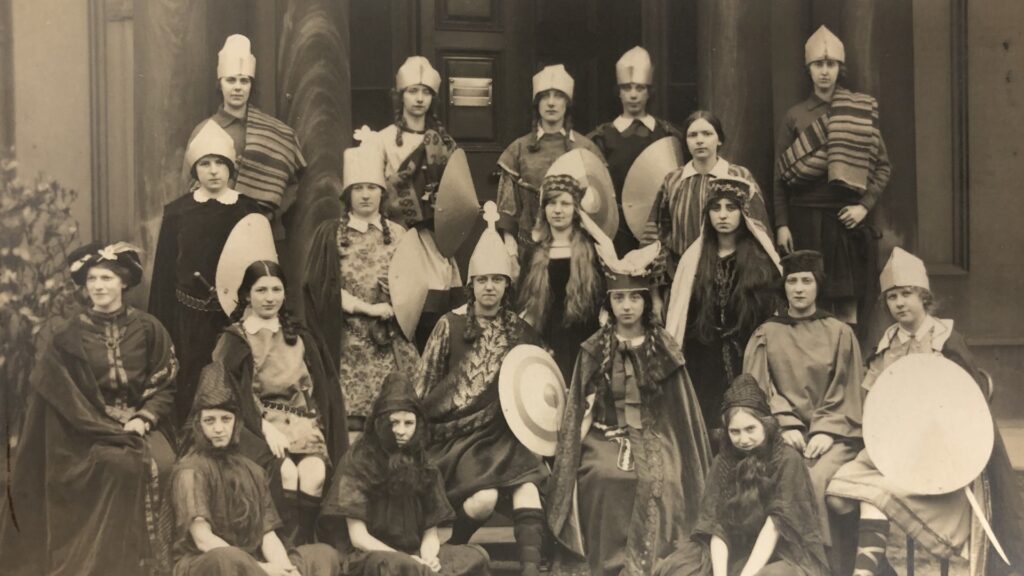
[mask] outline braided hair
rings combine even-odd
[[[502,327],[505,331],[509,342],[517,342],[521,336],[522,328],[515,310],[515,289],[509,279],[505,289],[497,316],[497,320],[502,323]],[[467,315],[467,320],[463,337],[466,342],[472,342],[479,338],[481,329],[477,321],[475,306],[476,299],[472,281],[464,288],[466,297]]]
[[[230,323],[240,323],[251,301],[250,296],[252,287],[260,278],[268,276],[279,278],[285,288],[285,294],[287,294],[287,283],[283,269],[278,263],[267,260],[257,260],[248,266],[245,271],[238,292],[238,302],[236,308],[229,317]],[[278,314],[285,342],[290,346],[295,345],[298,340],[299,324],[283,304]]]
[[[529,152],[537,152],[539,149],[539,140],[537,134],[537,128],[541,122],[541,116],[539,112],[539,108],[541,100],[547,92],[554,89],[550,89],[541,92],[536,95],[533,100],[532,111],[532,122],[533,130],[530,135],[530,141],[527,148]],[[568,136],[572,133],[573,125],[572,120],[573,100],[569,97],[560,91],[556,91],[566,97],[567,101],[565,114],[563,122],[563,128],[566,134],[563,138],[564,142],[564,148],[567,153],[573,148]]]
[[[663,398],[664,390],[647,375],[647,367],[656,353],[657,327],[653,312],[653,297],[646,289],[642,293],[644,301],[644,308],[641,319],[644,329],[644,343],[638,351],[638,364],[636,372],[638,387],[654,421],[657,422],[663,414]],[[602,356],[599,370],[598,395],[601,396],[612,387],[613,360],[619,346],[619,341],[616,335],[616,319],[611,307],[611,299],[609,296],[602,305],[607,312],[609,320],[608,324],[601,328]]]
[[[404,89],[400,90],[396,88],[391,90],[394,123],[398,128],[395,138],[395,144],[400,148],[403,144],[403,132],[409,131],[404,115],[404,108],[403,97]],[[427,115],[425,128],[428,130],[435,130],[444,139],[447,134],[446,130],[440,120],[437,112],[438,108],[438,95],[432,88],[427,87],[432,97]]]
[[[351,246],[351,241],[349,238],[348,225],[350,218],[351,196],[352,185],[341,193],[340,199],[344,208],[340,221],[338,236],[338,242],[339,248],[345,248]],[[381,210],[378,210],[378,216],[382,231],[384,245],[390,245],[393,241],[393,234],[387,219]],[[380,205],[383,206],[386,198],[387,192],[385,188],[381,188],[381,196]]]

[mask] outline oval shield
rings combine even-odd
[[[982,471],[989,460],[994,440],[993,420],[985,397],[972,377],[957,364],[939,355],[925,354],[912,354],[893,363],[878,378],[868,394],[864,406],[863,431],[866,448],[874,464],[885,477],[900,489],[916,494],[946,494],[960,489],[972,482]]]
[[[255,261],[262,260],[279,261],[270,224],[266,217],[260,214],[249,214],[238,221],[227,238],[220,256],[216,272],[215,286],[219,304],[226,314],[230,316],[237,306],[237,292],[246,268]]]
[[[683,164],[683,151],[681,142],[674,136],[667,136],[648,145],[635,160],[629,170],[623,184],[622,197],[623,210],[628,227],[635,237],[642,242],[645,228],[657,194],[666,176]]]
[[[423,269],[423,263],[426,257],[417,229],[408,229],[399,240],[389,266],[388,276],[391,304],[397,321],[403,333],[409,341],[414,341],[416,329],[428,294],[428,287],[425,279],[426,273]]]
[[[522,444],[535,453],[544,456],[554,456],[558,433],[566,401],[565,385],[559,368],[548,352],[536,345],[519,345],[512,349],[503,361],[499,378],[499,397],[503,414],[510,428]]]
[[[472,179],[465,151],[459,148],[450,156],[439,184],[434,212],[435,224],[435,242],[440,253],[447,258],[453,257],[471,232],[480,212],[480,206]]]

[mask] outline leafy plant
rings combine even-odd
[[[67,254],[77,235],[78,227],[69,210],[78,193],[40,175],[31,185],[17,179],[17,163],[10,158],[0,159],[0,303],[0,400],[0,406],[6,422],[9,442],[15,441],[29,377],[37,351],[38,337],[45,321],[54,316],[68,314],[73,305],[80,303],[80,293],[71,282],[66,263]]]

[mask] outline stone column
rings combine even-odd
[[[292,286],[289,296],[291,309],[297,313],[302,310],[300,285],[311,236],[320,222],[340,215],[340,200],[343,150],[352,144],[349,14],[349,0],[290,0],[284,3],[283,25],[279,41],[277,95],[279,117],[295,130],[308,165],[297,192],[297,198],[284,220],[288,234],[287,245],[280,256]]]
[[[701,107],[711,110],[721,119],[727,138],[722,153],[728,160],[749,167],[762,189],[770,189],[773,157],[773,131],[771,25],[771,2],[749,2],[742,0],[698,0],[698,100]]]

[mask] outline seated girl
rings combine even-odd
[[[380,394],[375,401],[364,433],[348,453],[333,480],[324,505],[323,515],[344,520],[346,527],[338,544],[346,574],[371,576],[381,574],[425,576],[435,573],[447,575],[488,574],[488,557],[481,547],[473,545],[441,545],[438,536],[438,524],[454,519],[455,514],[445,495],[443,480],[438,469],[427,462],[425,449],[428,433],[423,411],[408,379],[396,371],[386,377]]]
[[[594,575],[649,574],[655,563],[670,552],[673,542],[686,535],[695,523],[711,452],[703,420],[678,344],[653,319],[650,294],[649,263],[659,253],[657,242],[609,265],[608,291],[604,306],[612,321],[581,344],[561,428],[548,497],[548,522],[559,543],[554,572],[587,572]]]
[[[675,553],[658,565],[655,574],[661,576],[823,576],[830,574],[822,542],[813,489],[802,455],[782,440],[777,422],[771,415],[766,396],[754,378],[747,374],[740,374],[724,395],[721,420],[726,432],[722,437],[722,446],[711,467],[696,529]]]
[[[333,369],[308,331],[294,321],[284,306],[287,294],[282,267],[273,261],[255,261],[246,268],[238,292],[238,305],[231,317],[232,323],[221,335],[212,357],[226,366],[229,380],[239,398],[243,433],[240,450],[265,468],[272,480],[277,508],[284,521],[286,534],[295,544],[312,542],[327,472],[348,447],[344,403]]]
[[[860,525],[854,575],[870,576],[893,573],[885,557],[890,521],[912,536],[919,545],[936,557],[949,558],[960,553],[971,532],[971,513],[966,495],[961,489],[948,494],[932,495],[913,494],[897,488],[879,472],[865,449],[856,458],[838,470],[826,490],[829,506],[838,513],[849,513],[859,507]],[[896,246],[880,276],[880,285],[889,313],[897,322],[886,330],[875,350],[867,359],[867,373],[862,384],[868,395],[880,374],[895,361],[910,354],[940,354],[959,365],[982,385],[984,378],[974,365],[963,336],[953,329],[953,321],[932,317],[934,303],[924,262]],[[996,442],[984,474],[990,492],[993,530],[1016,568],[1024,563],[1024,518],[1019,489],[1004,446],[997,430]],[[993,558],[988,561],[993,567],[1005,568],[1001,559]],[[984,566],[986,553],[981,553],[976,559]]]
[[[214,362],[203,369],[190,418],[193,449],[175,466],[172,482],[172,498],[176,519],[174,576],[333,576],[341,574],[336,551],[326,544],[309,544],[290,550],[274,531],[282,526],[271,497],[266,475],[262,469],[239,451],[241,404],[228,383],[224,365]]]

